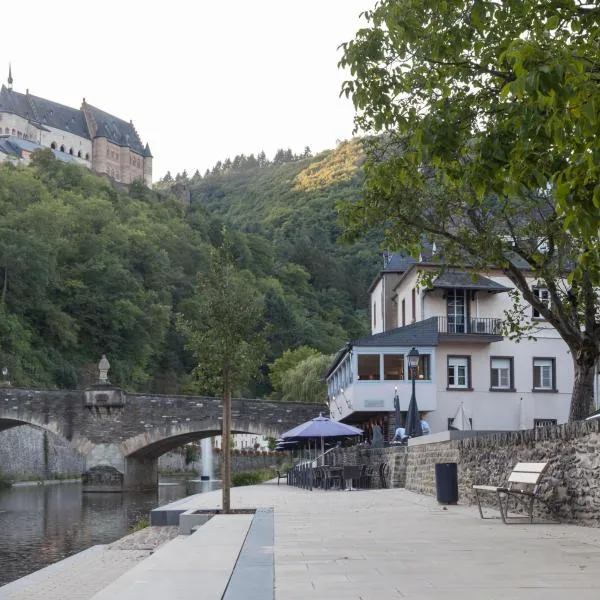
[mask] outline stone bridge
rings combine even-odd
[[[158,486],[157,458],[166,452],[191,441],[221,435],[222,399],[209,397],[130,394],[113,386],[100,384],[81,391],[53,391],[0,388],[0,430],[26,424],[42,428],[68,440],[75,449],[86,457],[87,472],[84,476],[84,490],[93,491],[148,490]],[[318,404],[286,403],[247,399],[232,399],[232,433],[251,433],[275,437],[298,424],[318,415],[321,408]]]

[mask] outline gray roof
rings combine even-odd
[[[30,152],[43,148],[39,143],[28,140],[26,140],[12,136],[0,137],[0,152],[17,156],[21,159],[23,150]],[[63,162],[67,162],[76,164],[80,164],[72,155],[56,150],[52,150],[55,157]]]
[[[146,145],[144,149],[144,156],[146,157],[150,157],[154,156],[152,154],[148,143],[146,143]]]
[[[0,112],[9,112],[36,123],[69,132],[84,138],[90,138],[86,122],[82,111],[30,94],[21,94],[2,85],[0,89]]]
[[[437,317],[432,317],[422,321],[376,334],[357,339],[350,342],[351,346],[359,347],[400,346],[428,346],[437,345],[438,341],[438,322]]]
[[[480,290],[492,292],[504,292],[512,289],[475,273],[470,273],[459,271],[448,271],[442,273],[434,280],[432,284],[434,288],[448,289],[457,288],[476,290]]]
[[[145,151],[140,139],[135,128],[131,122],[127,122],[101,110],[89,104],[86,104],[90,111],[97,126],[95,137],[105,137],[110,141],[122,147],[128,147],[141,155],[145,155]]]
[[[328,370],[326,376],[327,377],[332,373],[345,355],[352,347],[405,347],[409,346],[420,347],[425,346],[429,347],[438,345],[439,336],[438,333],[438,317],[432,317],[413,324],[357,339],[348,343],[342,348],[338,352],[332,364]]]

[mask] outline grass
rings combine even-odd
[[[264,469],[264,470],[240,472],[232,475],[232,486],[236,487],[248,485],[257,485],[276,477],[276,469]]]
[[[132,533],[139,531],[146,528],[150,526],[150,521],[149,519],[145,517],[140,517],[135,523],[135,524],[130,527],[129,530]]]

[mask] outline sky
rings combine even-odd
[[[31,0],[7,3],[2,9],[3,42],[0,48],[0,78],[5,84],[10,61],[16,91],[29,93],[78,108],[84,96],[89,103],[127,121],[132,119],[143,143],[149,142],[154,158],[153,178],[157,180],[169,170],[173,174],[186,169],[191,176],[197,168],[201,173],[227,157],[264,151],[271,159],[278,148],[290,148],[299,154],[307,145],[315,152],[336,147],[336,141],[352,138],[354,109],[350,100],[338,96],[346,74],[336,66],[341,56],[339,44],[351,40],[364,22],[358,14],[373,7],[375,0],[161,0]]]

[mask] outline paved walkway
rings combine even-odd
[[[275,583],[277,600],[393,600],[401,598],[447,600],[557,600],[572,597],[582,600],[596,600],[600,565],[600,530],[566,525],[504,525],[500,520],[482,521],[475,507],[461,506],[440,507],[434,499],[402,490],[310,491],[271,483],[260,486],[233,488],[232,508],[275,506]],[[199,508],[219,508],[221,495],[218,491],[191,497],[187,503]],[[72,600],[86,597],[55,592],[50,577],[44,596],[16,596],[28,600]],[[72,577],[94,577],[95,566]],[[173,599],[163,589],[159,600]]]
[[[505,525],[499,520],[480,520],[476,507],[462,506],[441,507],[434,499],[403,490],[309,491],[281,485],[267,485],[232,489],[232,506],[239,508],[271,504],[275,506],[275,572],[277,600],[389,600],[400,599],[562,600],[574,595],[579,600],[596,600],[599,596],[600,530],[566,525]],[[218,505],[219,493],[195,496],[194,503],[203,508]]]

